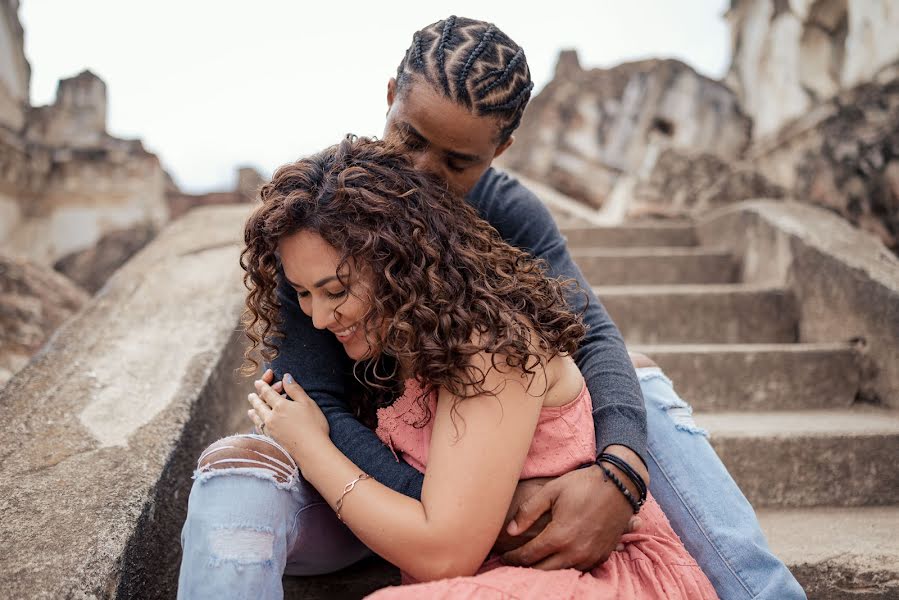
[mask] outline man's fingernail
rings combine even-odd
[[[517,523],[513,520],[508,524],[507,528],[507,532],[511,535],[517,535],[518,531],[518,527]]]
[[[289,384],[293,384],[294,382],[292,376],[288,373],[284,375],[283,379],[285,383]]]

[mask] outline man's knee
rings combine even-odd
[[[633,364],[634,368],[657,367],[659,365],[647,356],[641,353],[632,352],[628,352]]]
[[[288,481],[297,471],[292,459],[279,447],[263,438],[246,435],[236,435],[221,439],[210,445],[200,456],[197,467],[200,471],[217,470],[233,468],[253,468],[266,469],[272,472],[276,481],[283,483]]]

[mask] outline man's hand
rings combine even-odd
[[[619,543],[621,536],[638,528],[641,520],[634,516],[630,505],[615,485],[606,479],[598,466],[575,470],[556,479],[529,480],[518,485],[510,512],[512,519],[502,533],[494,549],[503,553],[503,561],[508,564],[546,569],[574,568],[587,570],[605,561],[614,550],[622,548]],[[608,446],[605,451],[621,456],[648,482],[648,474],[640,458],[624,446]],[[636,489],[622,472],[606,464],[636,495]],[[521,499],[516,511],[515,503]]]

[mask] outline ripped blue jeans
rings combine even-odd
[[[226,599],[269,600],[283,598],[282,576],[323,574],[344,568],[372,554],[335,515],[332,509],[313,487],[300,476],[296,463],[278,443],[266,436],[250,433],[226,437],[210,446],[199,459],[188,503],[188,514],[181,532],[182,557],[177,599]],[[237,438],[257,440],[264,452],[243,449],[244,458],[235,458],[235,442]]]
[[[727,600],[806,599],[804,591],[787,568],[770,550],[753,509],[734,481],[708,441],[708,433],[694,425],[691,407],[677,395],[671,382],[658,367],[636,368],[646,406],[648,437],[647,457],[651,491],[685,546],[709,578],[720,598]]]

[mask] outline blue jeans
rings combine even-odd
[[[249,463],[243,467],[196,471],[181,536],[183,553],[177,598],[249,598],[266,600],[283,598],[281,575],[312,575],[338,571],[372,553],[344,526],[314,488],[301,478],[297,467],[285,452],[280,482],[270,469]],[[753,510],[710,445],[703,431],[693,425],[690,407],[677,396],[669,379],[657,367],[636,369],[646,403],[648,430],[648,466],[651,478],[651,491],[692,556],[696,559],[723,600],[804,599],[806,595],[787,568],[770,552]],[[244,434],[279,448],[270,438],[254,434]]]
[[[692,409],[676,393],[671,382],[658,367],[636,368],[646,406],[648,434],[648,468],[650,475],[650,490],[665,513],[673,528],[709,579],[722,600],[806,599],[805,593],[787,568],[769,549],[753,509],[732,478],[708,441],[706,432],[693,424]]]

